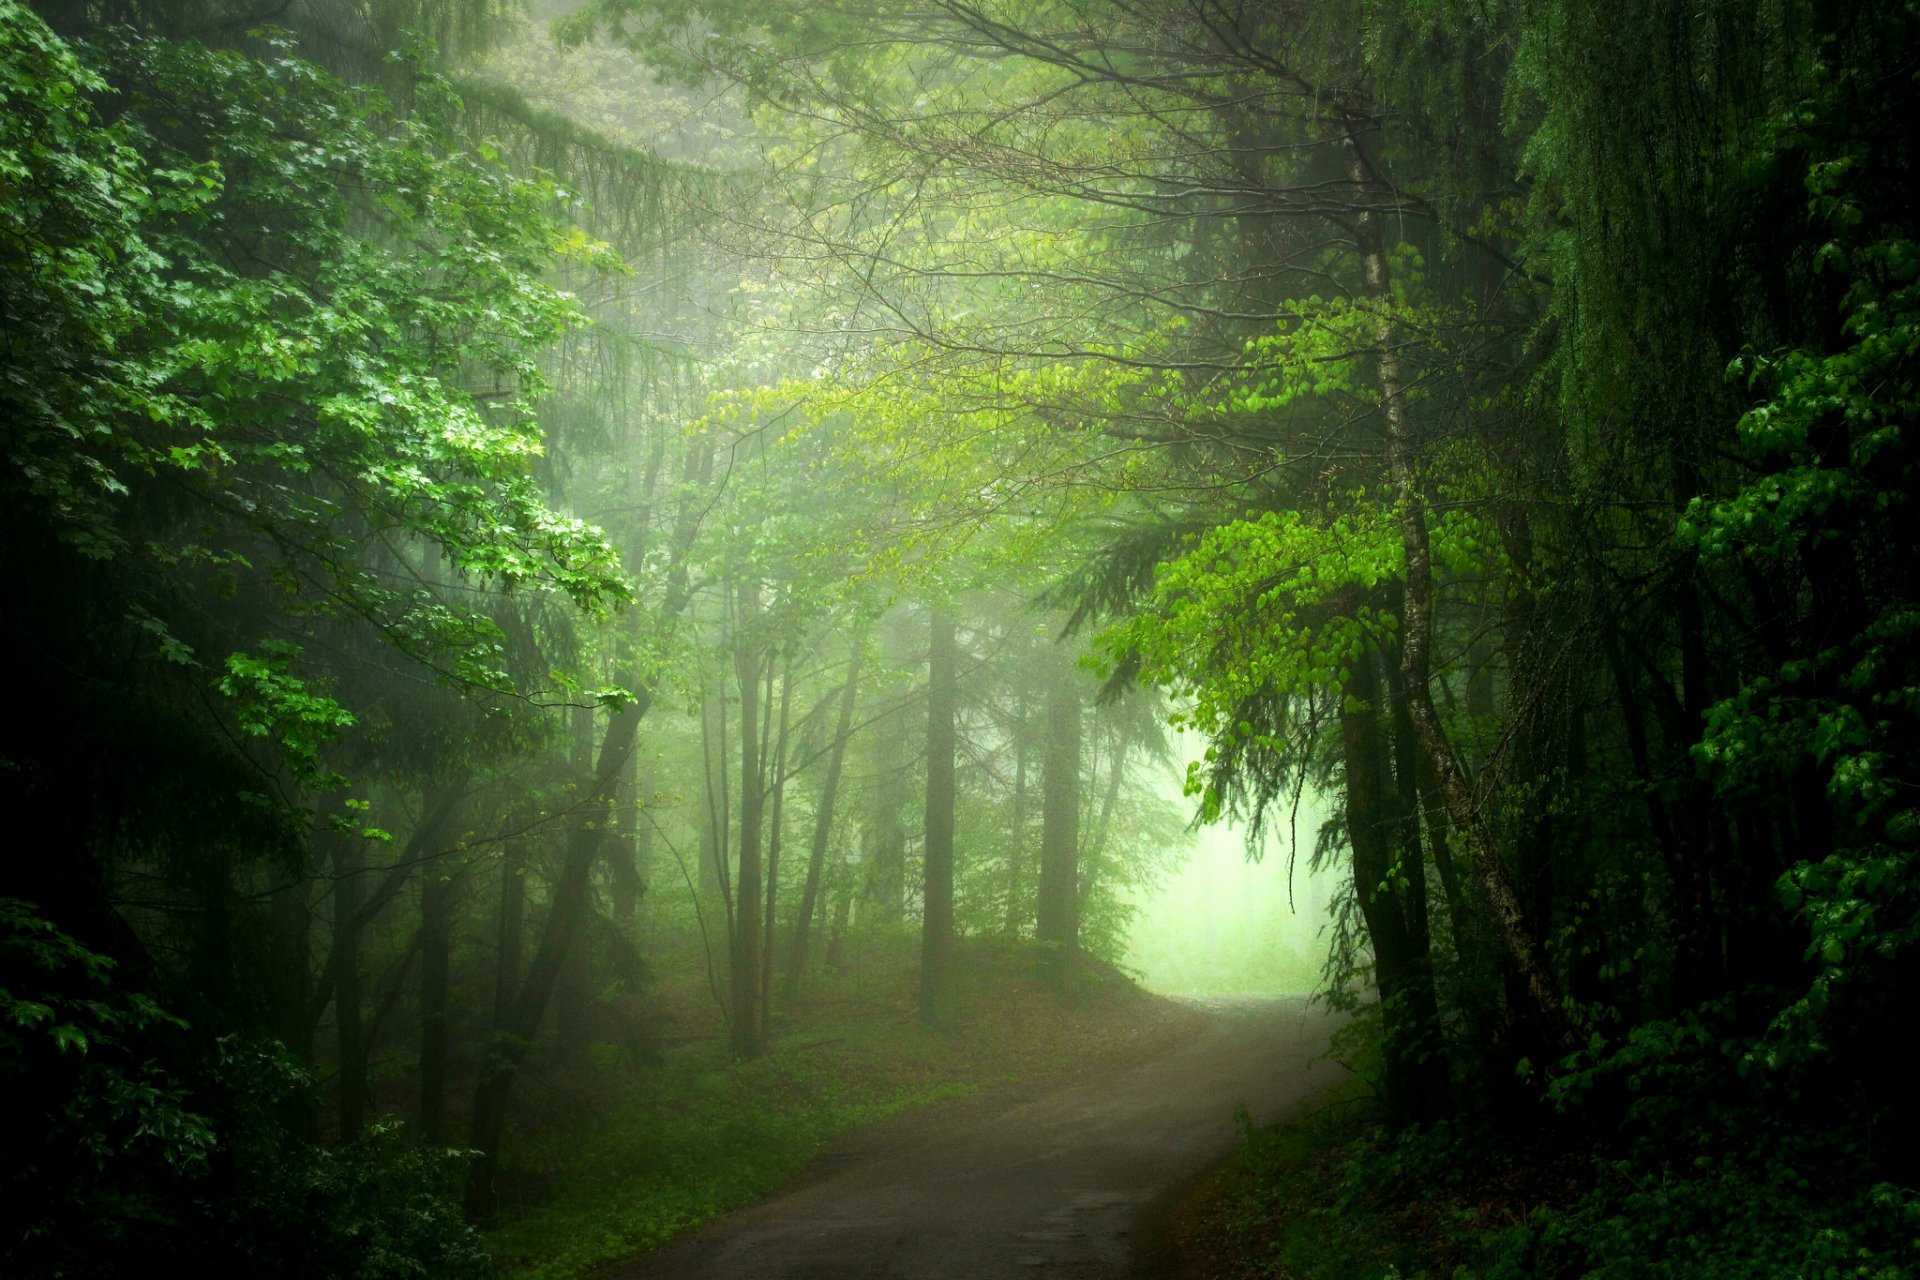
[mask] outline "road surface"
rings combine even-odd
[[[1309,1062],[1324,1049],[1331,1024],[1302,1000],[1206,1001],[1206,1017],[1192,1037],[1146,1060],[1102,1068],[1038,1093],[969,1100],[849,1136],[794,1189],[715,1222],[616,1274],[619,1280],[966,1280],[1131,1277],[1154,1272],[1157,1227],[1184,1193],[1231,1152],[1237,1140],[1235,1108],[1244,1105],[1257,1122],[1282,1117],[1332,1080],[1334,1067]]]

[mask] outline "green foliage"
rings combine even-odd
[[[220,1225],[237,1274],[275,1274],[319,1280],[347,1275],[375,1280],[477,1280],[494,1274],[487,1251],[457,1210],[456,1193],[465,1158],[461,1153],[418,1148],[403,1137],[397,1124],[376,1125],[357,1142],[337,1149],[297,1143],[255,1153],[262,1162],[243,1171],[243,1180]],[[313,1082],[301,1078],[299,1088],[310,1089]]]
[[[1831,849],[1807,848],[1777,884],[1780,900],[1808,929],[1805,957],[1815,976],[1779,1019],[1762,1058],[1776,1068],[1799,1054],[1821,1056],[1843,1048],[1880,1018],[1877,992],[1911,970],[1920,930],[1920,811],[1905,780],[1920,744],[1920,598],[1897,552],[1920,536],[1920,460],[1912,430],[1920,411],[1920,249],[1907,225],[1868,222],[1875,194],[1901,165],[1900,144],[1859,141],[1810,162],[1806,174],[1809,228],[1824,238],[1812,257],[1815,271],[1838,297],[1838,323],[1827,343],[1741,356],[1728,371],[1759,399],[1736,426],[1750,476],[1727,497],[1695,500],[1680,530],[1708,567],[1796,582],[1792,645],[1712,708],[1695,756],[1720,793],[1750,804],[1781,787],[1816,787],[1832,821]],[[1807,102],[1800,117],[1811,121],[1839,116],[1845,80]]]
[[[1825,1105],[1783,1082],[1778,1071],[1756,1069],[1756,1050],[1732,1002],[1720,1002],[1670,1022],[1649,1022],[1634,1028],[1617,1047],[1599,1045],[1571,1060],[1550,1091],[1558,1105],[1577,1118],[1595,1111],[1620,1115],[1620,1127],[1594,1153],[1591,1183],[1577,1194],[1484,1241],[1488,1276],[1567,1274],[1610,1276],[1888,1276],[1908,1274],[1920,1261],[1920,1205],[1907,1190],[1861,1175],[1871,1164],[1873,1117],[1821,1117]]]
[[[10,1136],[10,1159],[0,1180],[0,1262],[13,1277],[124,1273],[161,1256],[191,1256],[205,1274],[377,1278],[482,1276],[486,1257],[445,1196],[450,1155],[403,1148],[391,1132],[378,1132],[356,1146],[328,1151],[287,1134],[279,1117],[285,1105],[308,1103],[314,1082],[277,1044],[227,1036],[209,1044],[152,999],[117,979],[115,962],[85,947],[17,899],[0,899],[0,1121]]]
[[[149,1231],[171,1227],[169,1185],[207,1178],[218,1143],[212,1124],[195,1106],[182,1082],[153,1059],[148,1041],[183,1030],[185,1025],[143,994],[122,989],[113,979],[114,963],[58,930],[26,902],[0,898],[0,1087],[12,1153],[0,1191],[8,1225],[0,1250],[11,1274],[51,1273],[98,1250],[138,1249]]]
[[[171,590],[230,597],[264,587],[283,613],[309,632],[319,618],[369,622],[400,651],[466,687],[511,691],[487,615],[389,582],[381,559],[432,548],[454,574],[501,587],[557,591],[590,611],[628,598],[615,555],[598,531],[547,506],[533,468],[542,448],[530,406],[543,388],[538,352],[579,320],[575,301],[540,278],[558,260],[615,266],[605,250],[553,218],[568,194],[547,177],[517,177],[455,145],[457,99],[427,73],[416,75],[413,114],[403,117],[374,92],[349,89],[277,44],[260,59],[116,32],[76,50],[9,2],[4,50],[4,301],[15,350],[3,389],[9,446],[4,492],[80,556],[153,575],[157,586],[132,606],[167,662],[225,667],[214,685],[240,702],[246,732],[283,735],[288,765],[311,776],[320,746],[350,720],[313,682],[311,658],[287,636],[225,659],[202,654]],[[98,117],[90,96],[133,83],[140,88],[109,121]]]

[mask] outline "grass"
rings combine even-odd
[[[1241,1148],[1211,1184],[1187,1206],[1175,1228],[1183,1280],[1457,1280],[1475,1276],[1487,1243],[1525,1215],[1538,1201],[1564,1197],[1563,1170],[1539,1150],[1510,1149],[1503,1158],[1491,1159],[1483,1148],[1433,1135],[1415,1144],[1398,1144],[1385,1135],[1374,1097],[1359,1081],[1323,1097],[1305,1119],[1258,1128],[1245,1126]]]
[[[1769,1280],[1815,1276],[1891,1280],[1920,1273],[1920,1199],[1887,1183],[1869,1187],[1839,1164],[1829,1135],[1768,1131],[1757,1116],[1752,1141],[1707,1141],[1681,1134],[1657,1152],[1622,1155],[1619,1142],[1540,1125],[1497,1130],[1455,1123],[1393,1141],[1356,1098],[1335,1099],[1304,1123],[1249,1131],[1233,1162],[1185,1211],[1175,1230],[1181,1280],[1514,1280],[1578,1275],[1613,1280]]]
[[[574,1280],[639,1255],[708,1220],[763,1197],[793,1179],[840,1135],[899,1113],[993,1087],[1060,1075],[1103,1058],[1133,1054],[1179,1029],[1188,1014],[1106,970],[1090,971],[1066,1001],[1037,981],[1038,957],[1030,948],[977,943],[963,949],[953,1021],[936,1031],[920,1027],[913,1017],[911,938],[872,948],[854,971],[825,975],[764,1056],[750,1063],[732,1061],[716,1024],[639,1064],[602,1045],[587,1070],[543,1077],[528,1091],[502,1178],[504,1216],[488,1240],[498,1271],[517,1280]],[[667,1025],[687,1031],[705,1020],[694,992],[665,992],[659,998]]]

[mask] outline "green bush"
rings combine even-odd
[[[150,997],[116,982],[116,963],[60,931],[24,902],[0,898],[0,1131],[8,1135],[9,1160],[0,1166],[0,1273],[12,1278],[137,1274],[158,1258],[190,1258],[201,1274],[368,1280],[477,1277],[486,1273],[485,1252],[445,1195],[457,1154],[408,1150],[386,1128],[349,1147],[326,1150],[291,1134],[280,1117],[312,1090],[312,1082],[276,1042],[201,1036]]]

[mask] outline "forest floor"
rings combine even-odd
[[[500,1271],[527,1280],[591,1276],[856,1276],[1125,1275],[1194,1181],[1230,1154],[1245,1126],[1236,1106],[1263,1120],[1282,1115],[1333,1069],[1307,1065],[1325,1046],[1325,1025],[1297,1002],[1203,1006],[1149,995],[1114,971],[1090,967],[1065,1000],[1041,982],[1034,950],[993,944],[966,947],[952,1024],[930,1032],[915,1022],[911,957],[904,946],[879,946],[832,975],[777,1023],[774,1048],[755,1063],[734,1063],[697,991],[655,991],[649,1017],[676,1039],[644,1054],[601,1046],[586,1070],[548,1073],[527,1096],[503,1189],[506,1213],[490,1240]]]

